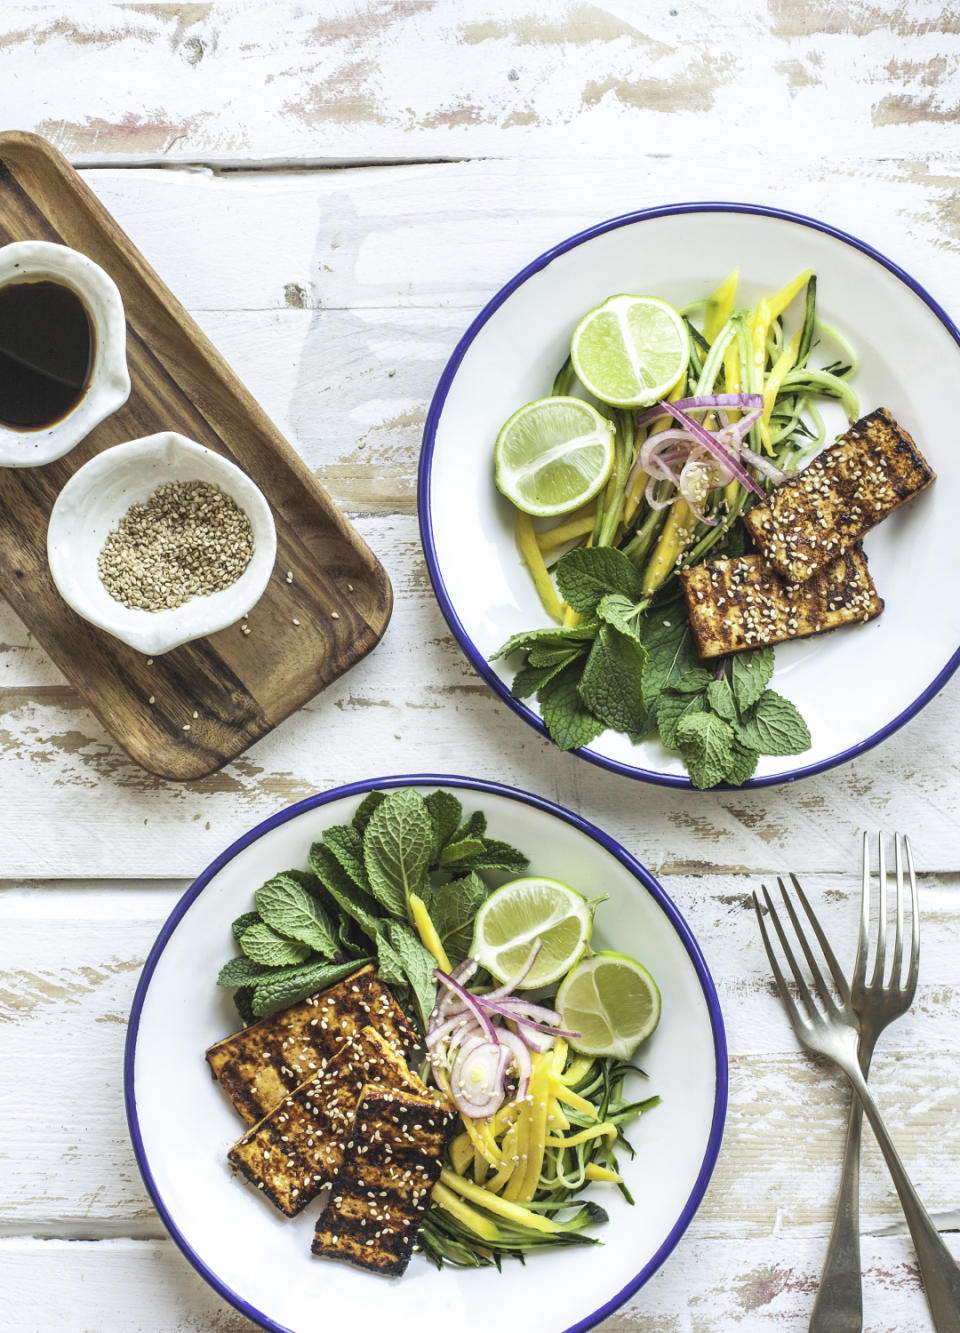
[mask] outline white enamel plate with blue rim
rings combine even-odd
[[[615,1310],[653,1274],[683,1234],[702,1199],[719,1150],[727,1099],[726,1045],[717,995],[701,951],[677,909],[657,881],[617,843],[579,817],[539,798],[501,785],[454,777],[416,775],[355,784],[303,802],[268,820],[227,849],[188,890],[163,928],[145,965],[133,1006],[125,1056],[125,1092],[131,1137],[143,1178],[164,1224],[187,1258],[218,1292],[261,1327],[281,1333],[313,1333],[322,1328],[385,1328],[394,1333],[421,1333],[425,1325],[471,1333],[514,1327],[533,1333],[589,1328]],[[502,1270],[438,1271],[417,1254],[402,1279],[384,1278],[309,1254],[320,1201],[288,1221],[228,1167],[225,1152],[246,1128],[209,1073],[203,1052],[239,1026],[229,993],[215,987],[218,969],[234,952],[230,922],[252,906],[254,889],[283,868],[306,867],[309,848],[327,826],[348,820],[368,789],[410,785],[455,790],[467,812],[483,810],[492,834],[526,851],[534,873],[560,878],[592,895],[609,894],[597,917],[593,944],[627,951],[647,964],[663,992],[661,1025],[636,1056],[649,1078],[633,1080],[637,1097],[659,1094],[664,1101],[628,1129],[637,1157],[617,1154],[637,1204],[631,1208],[613,1186],[593,1185],[588,1194],[609,1210],[609,1222],[594,1232],[604,1244],[535,1253],[525,1267],[508,1260]]]
[[[509,686],[517,662],[490,664],[489,658],[512,634],[549,623],[514,545],[515,511],[493,486],[493,444],[504,421],[524,403],[548,395],[579,318],[614,292],[651,293],[679,307],[704,297],[736,266],[741,270],[739,302],[751,303],[809,267],[817,273],[818,313],[852,341],[861,361],[853,381],[863,414],[883,404],[911,434],[939,477],[933,486],[869,533],[864,544],[876,586],[887,607],[878,620],[777,647],[774,687],[797,705],[809,725],[813,746],[802,755],[762,759],[749,787],[788,781],[830,768],[870,748],[908,720],[936,694],[960,662],[960,600],[951,593],[960,581],[960,548],[955,531],[960,505],[960,469],[956,464],[956,386],[960,377],[960,333],[937,303],[904,271],[862,242],[815,220],[759,207],[724,203],[675,205],[616,218],[568,239],[530,264],[498,293],[468,329],[443,373],[429,412],[420,462],[419,501],[421,533],[430,575],[444,616],[474,667],[519,717],[544,732],[536,707],[512,699]],[[653,739],[637,745],[610,730],[577,754],[623,775],[676,787],[690,787],[680,757]],[[824,413],[830,440],[847,425],[839,405],[827,403]]]

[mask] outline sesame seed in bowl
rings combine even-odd
[[[245,619],[269,582],[276,556],[276,533],[270,509],[260,490],[240,468],[220,455],[176,433],[164,432],[103,450],[80,469],[62,489],[49,519],[47,547],[51,573],[61,597],[85,619],[144,653],[159,654]]]

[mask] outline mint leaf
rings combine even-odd
[[[580,695],[578,687],[580,682],[581,673],[578,663],[565,669],[541,688],[538,698],[544,723],[552,739],[562,751],[587,745],[605,730],[605,725],[587,707]]]
[[[511,636],[502,647],[489,657],[491,662],[508,656],[517,651],[529,651],[539,645],[567,644],[574,647],[593,638],[597,627],[588,623],[573,627],[552,626],[523,632]]]
[[[321,962],[305,968],[291,969],[284,973],[268,977],[255,986],[252,1000],[252,1011],[258,1017],[266,1017],[326,989],[354,973],[360,964],[352,959],[341,963]]]
[[[386,984],[392,986],[406,986],[407,980],[402,959],[385,935],[380,935],[376,941],[377,955],[377,977]]]
[[[271,967],[301,962],[310,952],[310,946],[301,942],[283,938],[264,922],[260,921],[247,928],[240,938],[239,943],[244,953],[254,961]]]
[[[244,1025],[249,1026],[258,1020],[254,1012],[252,1006],[254,991],[253,985],[246,985],[236,990],[233,997],[234,1003],[240,1018]]]
[[[487,825],[486,817],[482,811],[474,811],[455,833],[454,841],[460,841],[466,838],[477,838],[482,839],[486,831]]]
[[[248,928],[260,920],[259,913],[255,911],[249,911],[240,915],[232,924],[232,933],[235,941],[239,942],[239,939]]]
[[[389,920],[386,926],[387,934],[391,944],[401,959],[406,976],[410,984],[421,1020],[422,1030],[425,1031],[436,997],[436,985],[434,978],[437,962],[410,927],[396,920]]]
[[[706,712],[708,708],[705,686],[701,692],[684,693],[672,687],[663,691],[659,697],[657,708],[657,723],[662,743],[669,748],[678,748],[677,729],[681,721],[688,716]]]
[[[756,750],[743,745],[735,734],[733,742],[731,762],[725,776],[725,781],[731,785],[736,786],[742,785],[754,774],[759,756]]]
[[[526,869],[529,864],[528,858],[521,852],[504,842],[498,840],[482,838],[483,851],[473,857],[458,863],[456,869],[461,874],[471,871],[502,871],[518,873]],[[431,898],[431,912],[435,897]]]
[[[364,859],[372,893],[379,903],[396,918],[406,918],[409,894],[420,890],[425,880],[432,858],[434,842],[434,827],[422,796],[414,788],[393,790],[375,812],[368,825],[363,841]]]
[[[271,966],[256,962],[247,956],[237,956],[228,961],[221,969],[218,975],[217,986],[234,987],[243,985],[272,973],[275,969]]]
[[[439,886],[435,891],[430,904],[431,918],[451,963],[455,965],[469,955],[473,937],[473,925],[476,912],[491,892],[476,872],[472,872],[466,876]]]
[[[514,677],[511,687],[511,696],[517,699],[525,699],[537,694],[539,690],[563,670],[574,658],[569,656],[558,664],[547,667],[534,667],[529,665],[517,671]]]
[[[792,703],[775,692],[768,689],[762,694],[757,702],[743,718],[738,730],[739,739],[745,745],[767,755],[784,756],[803,752],[811,746],[811,737],[807,726],[799,712]]]
[[[619,593],[612,593],[604,596],[597,606],[596,611],[599,618],[636,642],[641,644],[644,625],[642,605]]]
[[[635,603],[643,598],[642,577],[628,557],[614,547],[575,548],[559,560],[556,567],[556,578],[561,594],[572,608],[580,613],[593,611],[606,593],[620,593]]]
[[[386,793],[378,790],[371,790],[363,799],[355,812],[351,822],[356,831],[362,836],[370,819],[375,811],[385,798]]]
[[[484,843],[483,839],[467,838],[456,842],[449,843],[441,854],[439,862],[441,867],[446,867],[456,863],[476,856],[484,851]]]
[[[375,941],[380,932],[378,905],[373,898],[361,891],[346,873],[330,849],[321,842],[315,842],[311,848],[310,863],[324,887],[346,916],[353,919],[368,938]]]
[[[648,614],[642,630],[642,641],[647,653],[642,672],[642,688],[645,705],[649,711],[648,729],[657,724],[658,702],[661,694],[689,671],[698,666],[694,637],[685,612],[677,607],[668,611]]]
[[[640,684],[645,650],[605,623],[600,629],[584,668],[579,688],[580,696],[592,713],[608,726],[632,736],[642,731],[647,716]]]
[[[578,643],[573,645],[566,644],[554,645],[540,645],[532,647],[528,655],[528,665],[535,667],[551,667],[559,665],[566,665],[575,658],[581,649],[582,645]]]
[[[732,762],[734,734],[730,724],[714,712],[687,713],[676,725],[676,740],[694,786],[702,789],[711,787],[723,781]]]
[[[706,692],[715,679],[709,672],[702,668],[696,667],[688,671],[673,682],[669,688],[676,693],[688,695]]]
[[[438,790],[428,794],[424,799],[434,830],[434,843],[431,861],[436,861],[444,847],[453,840],[462,818],[462,806],[458,798],[448,791]]]
[[[335,825],[325,830],[322,835],[322,841],[330,850],[344,871],[357,886],[365,893],[370,893],[371,889],[364,861],[363,838],[352,825]]]
[[[289,875],[279,874],[258,889],[254,896],[261,919],[278,934],[307,945],[327,959],[332,959],[338,951],[334,936],[335,926],[316,900]]]
[[[760,698],[771,679],[774,667],[774,651],[771,646],[749,652],[734,654],[731,661],[731,684],[738,708],[743,713],[753,705]]]
[[[713,679],[707,687],[707,699],[712,709],[728,722],[736,722],[738,718],[737,708],[730,684],[725,677],[719,680]]]

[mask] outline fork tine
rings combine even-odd
[[[868,936],[870,913],[871,886],[868,836],[865,831],[862,836],[861,871],[861,908],[857,950],[852,981],[853,987],[864,987],[866,978],[866,966],[868,951]]]
[[[832,999],[818,961],[812,949],[802,926],[795,908],[782,879],[779,876],[777,881],[785,906],[809,967],[818,996],[822,1004],[829,1010],[832,1006]]]
[[[895,910],[895,935],[891,976],[891,985],[895,988],[899,988],[901,984],[903,949],[904,903],[904,877],[903,854],[901,835],[895,834],[894,840],[896,897]]]
[[[817,1011],[809,988],[785,932],[770,895],[765,886],[762,886],[766,906],[773,922],[784,954],[791,969],[798,992],[811,1018],[817,1017]],[[791,904],[784,893],[785,901],[798,937],[805,951],[807,947]],[[783,892],[782,882],[780,886]]]
[[[879,900],[877,943],[877,952],[871,985],[882,986],[885,966],[887,915],[887,871],[883,835],[878,834],[878,866]]]
[[[843,972],[803,889],[795,875],[791,873],[790,877],[822,950],[837,989],[841,1001],[845,1004],[849,999],[849,986]],[[827,988],[820,977],[820,984],[822,992],[830,1003],[832,1003]]]
[[[789,1019],[795,1030],[802,1026],[804,1021],[800,1015],[788,988],[777,957],[772,945],[761,905],[757,893],[753,891],[752,897],[764,945],[782,1003],[787,1011]],[[767,909],[776,922],[776,914],[765,887],[762,888],[767,901]]]
[[[905,853],[911,896],[912,923],[911,930],[910,959],[905,987],[911,1002],[916,991],[919,965],[919,906],[917,884],[911,846],[908,838],[904,835],[902,840]]]

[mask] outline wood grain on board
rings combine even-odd
[[[63,459],[41,468],[5,469],[0,475],[0,506],[7,517],[0,530],[0,590],[102,722],[137,763],[163,778],[186,779],[206,776],[237,755],[373,648],[385,629],[393,602],[386,572],[233,373],[66,161],[40,138],[12,132],[0,137],[0,242],[37,239],[70,245],[100,264],[116,282],[124,302],[128,329],[127,359],[133,388],[129,400]],[[236,625],[151,660],[79,617],[62,601],[50,577],[46,556],[47,519],[62,485],[91,457],[119,442],[173,429],[233,460],[258,484],[271,505],[277,528],[277,562],[268,588],[247,619],[249,634]]]

